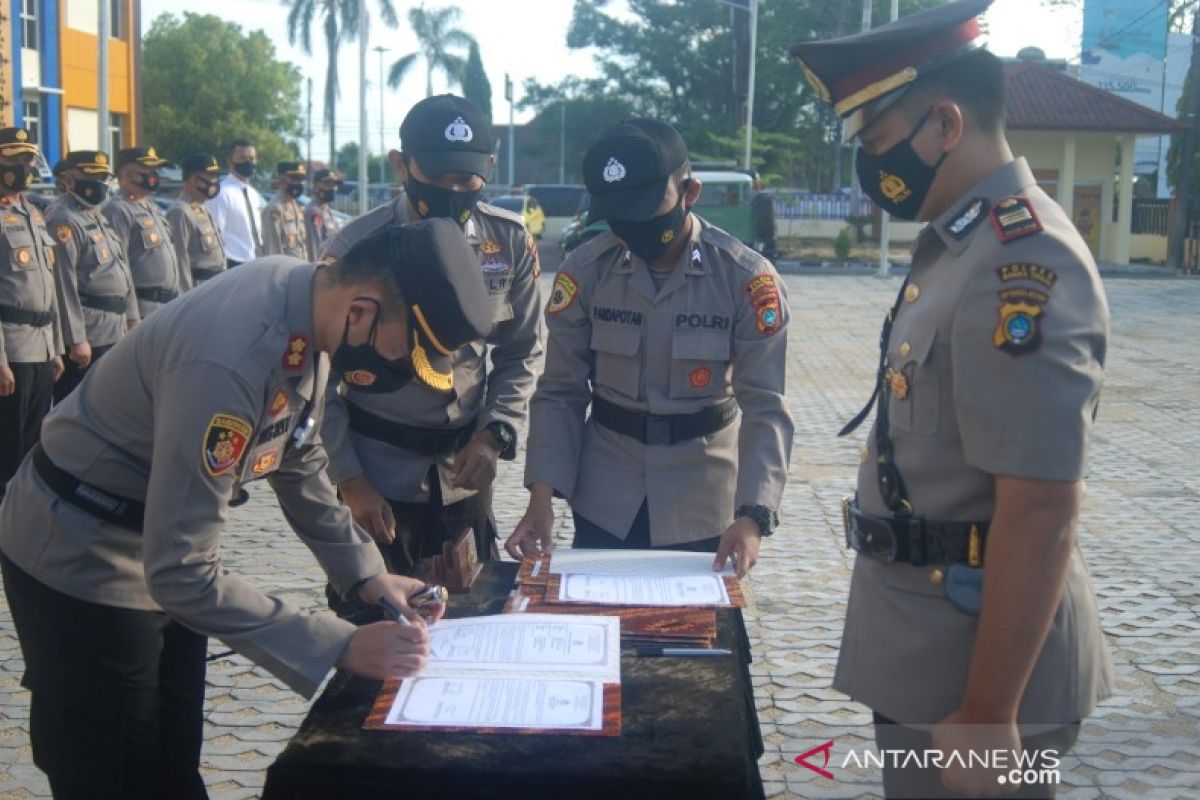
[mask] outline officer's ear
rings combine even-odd
[[[394,149],[389,151],[388,156],[388,160],[399,183],[404,183],[408,180],[409,174],[405,157],[402,153]]]
[[[686,208],[690,209],[697,203],[702,191],[703,186],[702,181],[693,177],[689,177],[685,185],[684,198],[684,204]]]
[[[943,99],[934,104],[931,110],[929,122],[936,131],[941,139],[941,152],[949,152],[956,148],[964,136],[966,123],[963,111],[959,104],[949,99]]]

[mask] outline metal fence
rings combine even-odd
[[[839,194],[811,194],[774,190],[770,191],[774,200],[776,219],[844,220],[852,216],[866,217],[875,214],[875,207],[867,197],[856,200],[850,196]]]
[[[1137,234],[1168,235],[1171,204],[1171,199],[1143,198],[1137,198],[1133,200],[1131,232]]]

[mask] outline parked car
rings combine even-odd
[[[699,216],[752,247],[755,241],[754,215],[752,202],[755,193],[754,178],[750,173],[732,170],[696,171],[692,175],[703,183],[703,190],[693,210]]]
[[[603,220],[589,221],[587,217],[590,204],[590,194],[585,192],[579,199],[573,219],[563,230],[560,240],[560,250],[564,255],[608,229],[608,224]]]
[[[491,199],[490,204],[510,211],[520,215],[529,233],[536,238],[541,238],[544,232],[546,224],[546,214],[540,203],[533,197],[529,195],[505,195]]]

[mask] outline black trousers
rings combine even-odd
[[[39,440],[41,424],[50,407],[53,385],[53,368],[50,362],[38,363],[9,363],[16,384],[14,394],[0,398],[0,498],[3,498],[6,485],[16,472],[25,456]]]
[[[54,384],[53,397],[55,405],[61,402],[82,382],[85,375],[100,358],[114,346],[110,344],[93,348],[91,360],[86,367],[80,368],[68,357],[64,357],[64,372],[59,381]]]
[[[941,769],[921,769],[916,767],[892,768],[889,759],[883,769],[884,794],[888,798],[963,798],[968,796],[947,790],[941,783]],[[878,713],[874,713],[876,743],[880,750],[902,750],[920,753],[933,747],[930,732],[902,726]],[[1031,754],[1053,751],[1060,759],[1073,747],[1078,737],[1080,724],[1076,722],[1022,739],[1024,752]],[[1056,786],[1051,783],[1025,783],[1014,793],[1004,796],[1012,798],[1055,798]]]
[[[577,513],[573,514],[575,525],[575,537],[573,541],[573,548],[582,549],[651,549],[650,528],[648,512],[648,501],[643,501],[627,536],[624,540],[619,539]],[[652,549],[716,553],[719,547],[720,536],[677,544],[656,546]]]
[[[0,554],[0,571],[25,662],[24,685],[31,691],[30,732],[34,764],[45,772],[56,800],[147,800],[207,798],[199,767],[202,737],[207,640],[158,612],[130,610],[88,602],[60,593],[39,582]]]
[[[492,487],[455,503],[444,506],[436,466],[429,475],[431,494],[428,501],[421,503],[388,501],[396,519],[396,539],[390,544],[378,546],[390,573],[414,576],[421,559],[442,554],[442,544],[452,540],[467,530],[474,528],[476,549],[481,562],[499,559],[497,527],[492,512]],[[326,593],[331,610],[344,617],[372,614],[372,609],[357,598],[343,599],[327,584]]]

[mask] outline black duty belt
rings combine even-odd
[[[46,327],[53,323],[56,317],[52,310],[42,311],[35,311],[27,309],[23,309],[8,305],[0,304],[0,321],[16,324],[38,327]]]
[[[166,303],[174,299],[178,296],[178,292],[161,287],[153,287],[149,288],[136,288],[135,291],[138,298],[149,302]]]
[[[452,454],[461,450],[474,435],[475,427],[473,423],[464,427],[443,429],[433,429],[411,426],[377,416],[347,401],[350,429],[364,436],[426,456],[436,456]]]
[[[867,556],[886,563],[905,563],[917,566],[929,564],[965,564],[975,567],[982,566],[989,523],[939,522],[913,517],[880,517],[864,513],[853,499],[847,497],[843,502],[843,517],[847,547]]]
[[[53,463],[39,443],[32,451],[33,464],[37,473],[50,489],[64,501],[95,517],[127,529],[140,532],[143,528],[145,508],[143,503],[114,495],[76,478]]]
[[[105,296],[93,295],[81,293],[80,298],[81,304],[86,307],[101,311],[112,313],[125,313],[127,304],[127,298],[122,296]]]
[[[730,398],[721,403],[690,414],[660,415],[631,410],[593,395],[592,402],[592,419],[597,423],[611,430],[649,445],[672,445],[714,433],[726,427],[736,419],[738,408],[735,398]]]
[[[193,267],[191,273],[194,280],[201,282],[212,279],[225,270],[218,268],[206,269]]]

